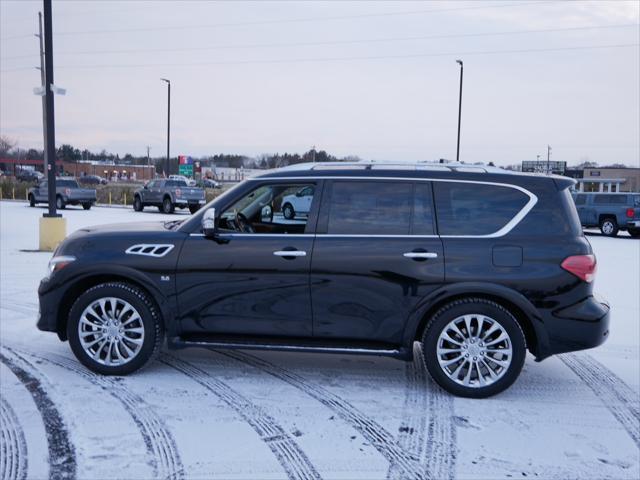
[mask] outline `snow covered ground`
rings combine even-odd
[[[28,251],[37,248],[38,219],[45,209],[29,207],[24,203],[0,201],[0,340],[1,421],[0,476],[4,478],[261,478],[555,478],[640,478],[640,242],[624,235],[611,240],[592,233],[589,237],[600,263],[595,289],[612,303],[613,311],[610,339],[599,349],[554,357],[536,364],[530,356],[517,383],[501,395],[482,401],[453,398],[434,386],[419,363],[409,364],[386,358],[312,354],[214,351],[195,349],[164,353],[156,363],[137,374],[124,378],[103,378],[90,373],[74,360],[67,343],[36,329],[38,284],[51,254]],[[136,213],[129,209],[97,207],[88,212],[74,208],[65,210],[69,231],[92,224],[177,218],[153,212]]]

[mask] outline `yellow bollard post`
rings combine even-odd
[[[126,199],[126,192],[123,193],[124,202],[124,206],[128,205],[127,204]]]
[[[62,217],[57,217],[53,218],[49,217],[41,217],[39,220],[39,251],[53,251],[66,236],[66,219]]]
[[[15,187],[13,187],[12,190],[12,199],[15,200]]]
[[[112,199],[111,191],[109,191],[108,200],[109,200],[109,204],[111,207]]]
[[[0,199],[2,199],[3,198],[2,193],[2,188],[0,188]]]

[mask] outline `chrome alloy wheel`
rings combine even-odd
[[[476,388],[485,387],[494,383],[504,376],[510,366],[513,356],[511,339],[505,329],[496,320],[481,314],[468,314],[459,317],[447,324],[438,337],[437,350],[438,361],[441,368],[448,377],[458,384],[467,387]]]
[[[129,303],[121,298],[111,297],[106,297],[95,300],[82,311],[78,325],[78,332],[80,343],[87,355],[97,362],[107,366],[116,366],[128,363],[139,353],[143,346],[145,333],[143,321],[137,310]]]
[[[614,230],[614,226],[612,222],[609,220],[607,220],[603,222],[602,226],[602,230],[606,235],[610,235],[612,234]]]

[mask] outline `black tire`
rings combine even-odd
[[[57,195],[56,198],[56,208],[59,209],[65,209],[66,207],[66,205],[62,197],[63,196]]]
[[[512,385],[517,378],[523,366],[526,354],[526,342],[522,329],[512,314],[502,306],[492,301],[480,298],[468,298],[451,302],[438,310],[429,322],[423,334],[422,340],[425,363],[426,367],[434,381],[445,390],[457,396],[472,398],[485,398],[500,393]],[[508,335],[511,343],[512,355],[510,363],[500,378],[493,383],[485,386],[466,386],[458,383],[448,376],[440,365],[437,352],[439,336],[449,323],[464,315],[480,315],[488,317],[498,324]],[[472,336],[479,332],[473,332],[474,320],[470,320]],[[485,326],[482,330],[485,334],[489,331]],[[476,318],[475,329],[480,324]],[[460,363],[456,363],[451,367],[455,369]],[[471,373],[477,378],[477,371]],[[451,357],[446,358],[453,358],[457,354],[453,353]],[[469,370],[463,369],[461,373]]]
[[[144,207],[144,206],[142,203],[140,196],[136,195],[134,198],[133,206],[134,210],[134,211],[139,212],[143,211]]]
[[[195,214],[200,208],[200,206],[198,205],[189,205],[189,207],[188,207],[191,214]]]
[[[295,218],[295,211],[292,205],[288,202],[283,205],[282,209],[283,215],[286,219],[290,220]]]
[[[630,236],[634,238],[640,238],[640,228],[636,229],[637,228],[629,228],[628,231]]]
[[[173,203],[172,202],[170,197],[165,197],[162,204],[162,212],[166,214],[170,214],[174,213],[175,207]]]
[[[83,203],[82,206],[84,210],[90,210],[92,205],[93,204],[86,202],[88,203]]]
[[[614,237],[618,235],[619,229],[616,219],[612,217],[604,217],[600,222],[599,226],[602,234],[609,237]]]
[[[149,295],[137,286],[121,282],[108,282],[92,287],[80,296],[73,305],[69,313],[67,325],[67,334],[72,351],[78,360],[89,369],[97,373],[105,375],[126,375],[140,369],[153,359],[159,352],[164,340],[164,330],[161,316],[158,308]],[[112,297],[121,299],[127,302],[139,312],[144,328],[144,335],[141,350],[130,360],[124,364],[111,366],[100,363],[93,358],[85,351],[80,342],[78,327],[82,313],[89,305],[103,297]]]
[[[29,194],[28,198],[29,200],[29,206],[31,207],[35,207],[36,205],[35,198],[33,194]]]

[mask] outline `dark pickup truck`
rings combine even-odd
[[[619,231],[627,230],[630,235],[635,238],[640,238],[640,193],[592,193],[574,193],[574,198],[581,225],[586,228],[599,227],[604,236],[616,236]]]
[[[205,194],[203,188],[189,187],[183,180],[163,179],[149,181],[145,186],[134,193],[134,201],[133,206],[135,211],[142,211],[145,206],[156,206],[161,212],[169,214],[174,212],[176,207],[181,209],[188,208],[191,213],[195,213],[201,206],[205,204]]]
[[[85,210],[89,210],[96,201],[96,190],[81,188],[76,180],[72,178],[61,178],[56,180],[56,209],[63,209],[68,205],[81,205]],[[44,180],[34,187],[30,188],[28,192],[28,199],[31,207],[35,207],[36,203],[48,203],[48,182]]]

